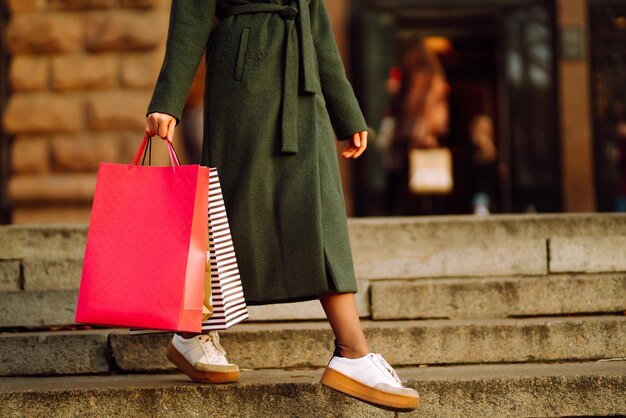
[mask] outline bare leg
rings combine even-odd
[[[356,306],[355,295],[352,293],[342,293],[338,294],[331,294],[319,295],[319,298],[335,336],[337,343],[341,350],[343,356],[350,358],[359,358],[369,353],[369,349],[360,322]]]

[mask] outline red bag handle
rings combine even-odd
[[[129,171],[133,165],[138,165],[140,156],[144,153],[148,144],[152,137],[147,133],[146,133],[138,150],[134,157],[129,165]],[[171,142],[166,140],[167,143],[168,153],[170,163],[175,173],[175,167],[180,166],[180,162]]]

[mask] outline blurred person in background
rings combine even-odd
[[[496,147],[494,136],[494,126],[492,118],[487,115],[477,115],[472,121],[470,127],[471,151],[471,159],[473,175],[473,182],[474,192],[472,203],[474,214],[479,215],[487,215],[492,212],[492,205],[497,194],[498,182],[499,174],[498,151]]]
[[[389,98],[389,104],[381,125],[378,141],[387,150],[388,190],[389,213],[393,215],[403,215],[428,212],[432,211],[432,203],[428,197],[418,197],[411,195],[408,189],[409,167],[409,151],[414,148],[434,148],[440,146],[440,138],[448,133],[449,112],[448,101],[449,88],[443,68],[435,53],[430,50],[422,38],[408,40],[400,55],[400,65],[390,69],[386,87]]]
[[[423,39],[411,43],[402,56],[401,67],[402,81],[399,93],[400,107],[395,142],[405,147],[412,148],[432,148],[439,146],[439,138],[447,134],[449,117],[448,100],[449,88],[442,65],[434,52],[428,48]]]

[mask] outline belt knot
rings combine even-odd
[[[281,18],[288,20],[293,19],[297,16],[299,12],[297,8],[289,6],[279,11],[278,13]]]
[[[302,72],[302,90],[309,94],[317,94],[315,57],[316,52],[312,37],[309,7],[307,0],[291,0],[292,6],[262,2],[247,3],[227,8],[219,13],[218,18],[223,19],[236,15],[258,13],[276,13],[284,22],[284,28],[286,40],[284,62],[283,86],[281,110],[281,129],[282,137],[281,152],[285,154],[293,154],[298,152],[298,103],[300,68]],[[294,20],[298,17],[298,25]]]

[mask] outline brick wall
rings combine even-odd
[[[10,95],[2,120],[4,130],[11,140],[11,163],[8,187],[8,193],[12,209],[12,223],[88,222],[99,161],[128,163],[134,154],[143,135],[145,113],[163,58],[169,11],[170,0],[0,0],[5,2],[11,14],[5,33],[11,62],[8,76]],[[348,0],[331,0],[327,4],[339,46],[344,58],[348,56],[346,35]],[[347,162],[340,159],[347,208],[351,214],[351,192]],[[162,141],[155,141],[153,148],[153,165],[167,165],[167,154]],[[178,146],[178,150],[184,162],[183,147]]]
[[[141,139],[145,121],[145,111],[162,61],[169,7],[169,0],[6,0],[11,16],[5,31],[7,44],[11,59],[8,76],[10,94],[2,120],[5,132],[11,139],[11,170],[7,191],[13,207],[13,223],[50,222],[87,222],[99,161],[129,162]],[[156,163],[161,163],[158,155],[166,155],[155,150]]]

